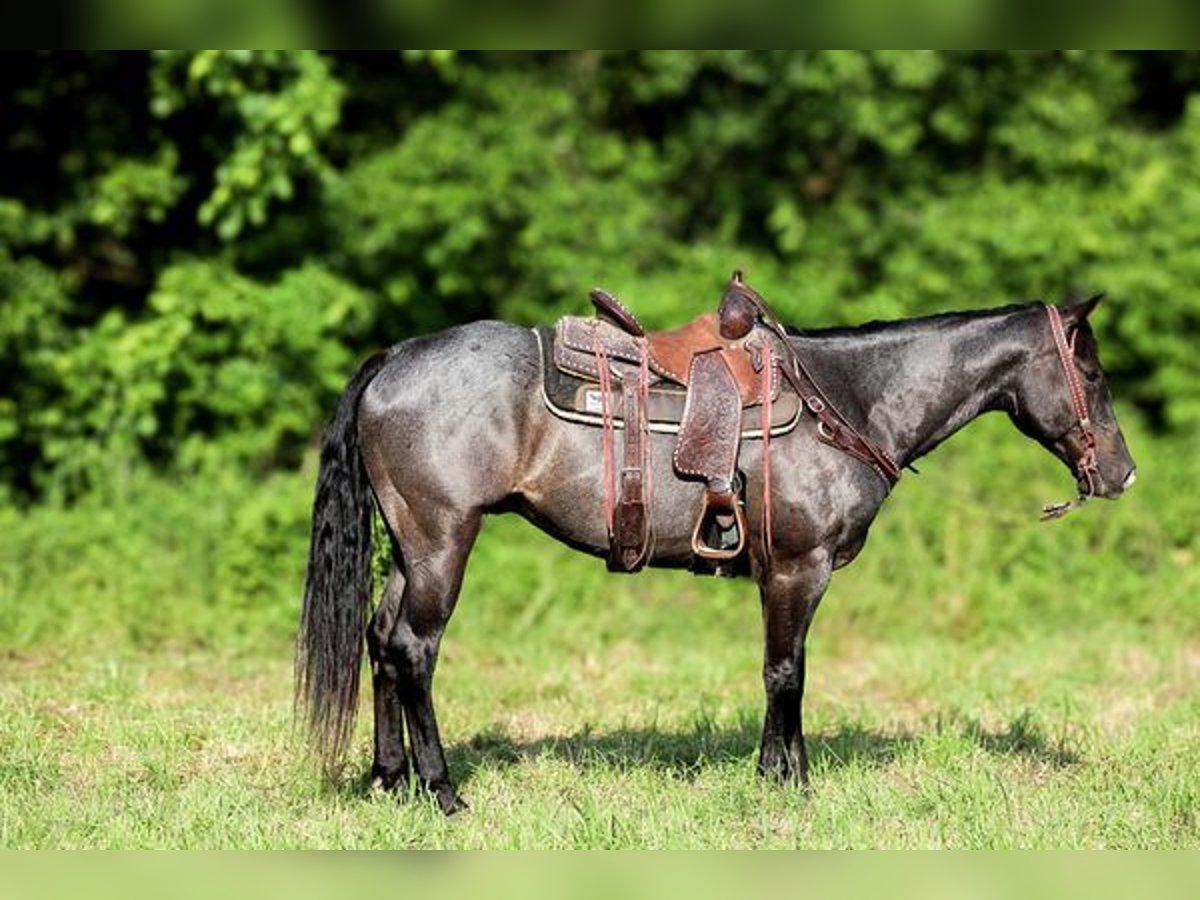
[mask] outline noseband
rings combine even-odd
[[[1058,518],[1079,507],[1095,494],[1098,469],[1095,433],[1091,421],[1087,399],[1080,381],[1074,354],[1074,342],[1079,330],[1074,332],[1068,341],[1060,312],[1053,304],[1044,306],[1048,317],[1051,331],[1066,380],[1076,420],[1076,425],[1081,433],[1083,449],[1072,462],[1078,479],[1086,482],[1086,488],[1075,500],[1043,506],[1041,520]]]

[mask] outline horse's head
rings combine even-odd
[[[1097,297],[1068,307],[1047,307],[1041,316],[1036,339],[1013,414],[1017,426],[1063,461],[1075,475],[1081,499],[1072,504],[1060,504],[1046,509],[1047,517],[1059,516],[1093,495],[1116,499],[1135,481],[1135,466],[1118,423],[1099,358],[1097,343],[1087,319],[1101,298]]]

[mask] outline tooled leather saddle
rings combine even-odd
[[[629,310],[611,294],[595,288],[590,295],[598,314],[592,318],[566,316],[553,327],[536,330],[543,350],[543,397],[551,411],[563,418],[602,429],[604,513],[609,539],[608,567],[613,571],[636,572],[649,561],[653,546],[648,436],[652,432],[676,433],[672,467],[679,478],[703,482],[705,490],[692,535],[693,571],[736,575],[736,562],[746,551],[748,535],[743,496],[745,487],[737,468],[742,440],[763,441],[763,520],[760,528],[765,559],[771,552],[770,440],[795,428],[805,409],[818,419],[818,436],[872,465],[891,484],[899,475],[893,463],[838,416],[811,378],[764,299],[735,270],[716,313],[704,313],[680,328],[648,333]],[[619,469],[615,449],[617,429],[624,433]]]

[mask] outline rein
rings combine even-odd
[[[1073,500],[1043,506],[1041,520],[1057,519],[1078,508],[1094,495],[1098,467],[1096,453],[1096,439],[1085,394],[1081,385],[1074,355],[1074,343],[1078,329],[1068,341],[1060,312],[1055,305],[1049,304],[1045,308],[1061,365],[1066,379],[1077,426],[1083,438],[1083,450],[1073,462],[1077,478],[1086,482],[1087,487]]]

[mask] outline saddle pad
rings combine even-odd
[[[560,419],[596,427],[602,424],[601,392],[598,383],[590,377],[582,378],[563,371],[556,363],[560,355],[554,342],[555,328],[540,326],[533,329],[540,348],[543,400],[548,409]],[[678,433],[686,402],[687,388],[663,380],[651,383],[647,404],[647,412],[650,430],[659,433]],[[783,435],[794,429],[803,411],[798,398],[791,390],[780,390],[772,405],[771,436]],[[741,437],[748,439],[762,438],[761,407],[755,406],[742,410]],[[614,390],[610,396],[610,412],[617,428],[623,427],[622,397],[619,390]]]

